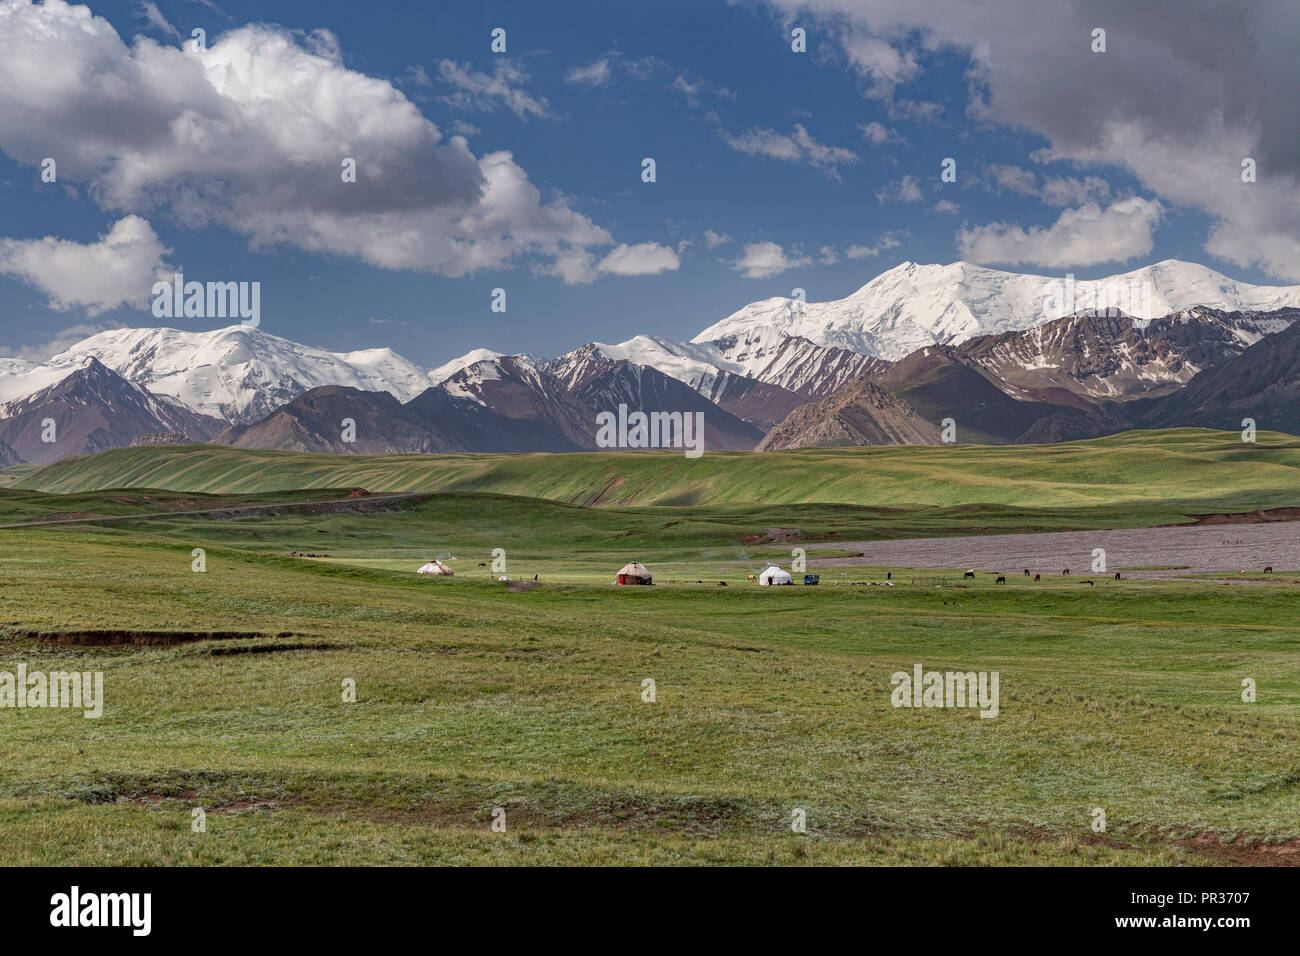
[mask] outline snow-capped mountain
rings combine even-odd
[[[181,435],[193,442],[205,442],[219,432],[222,422],[161,399],[89,356],[60,380],[25,397],[0,405],[0,440],[28,462],[45,463],[70,455],[92,453],[129,444],[139,436],[149,434]],[[47,432],[47,422],[55,423],[52,432]]]
[[[656,337],[641,335],[616,345],[590,343],[546,363],[545,368],[568,386],[581,379],[592,362],[625,361],[649,367],[682,381],[714,401],[734,387],[733,378],[739,377],[770,385],[810,400],[825,397],[865,372],[882,371],[889,363],[839,348],[819,346],[806,339],[795,337],[775,328],[759,328],[711,342],[679,343]]]
[[[700,332],[691,342],[704,343],[751,335],[762,329],[777,330],[824,345],[894,360],[929,344],[956,344],[979,335],[1023,330],[1085,309],[1112,306],[1138,318],[1155,318],[1197,305],[1229,311],[1263,311],[1300,306],[1300,286],[1258,286],[1232,280],[1206,267],[1176,260],[1166,260],[1134,271],[1097,280],[1075,281],[1063,276],[1026,275],[1000,271],[961,261],[947,265],[928,265],[906,262],[883,273],[843,300],[804,303],[788,298],[773,298],[751,304]]]
[[[60,367],[91,357],[157,395],[173,398],[195,411],[238,423],[258,420],[309,389],[324,385],[344,385],[367,391],[386,391],[405,402],[433,384],[430,372],[385,347],[338,354],[290,341],[253,328],[238,325],[206,332],[189,332],[172,329],[119,329],[102,332],[49,359],[48,366]]]

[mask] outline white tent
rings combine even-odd
[[[438,560],[434,559],[419,568],[417,573],[424,574],[442,575],[451,576],[455,574],[449,567]]]
[[[792,584],[792,576],[787,572],[775,565],[770,565],[758,576],[758,584],[763,586],[776,585],[788,585]]]

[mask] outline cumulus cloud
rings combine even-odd
[[[728,235],[724,233],[720,233],[710,229],[706,229],[704,235],[706,245],[711,249],[723,244],[731,242],[732,238]]]
[[[771,129],[752,129],[736,137],[723,131],[723,138],[732,149],[751,155],[760,155],[787,162],[812,166],[838,179],[837,166],[855,164],[859,158],[856,153],[844,147],[828,146],[817,141],[802,124],[795,123],[790,134],[783,134]]]
[[[1095,203],[1063,211],[1053,225],[1026,229],[1011,223],[994,223],[959,231],[957,239],[962,258],[979,263],[1064,268],[1122,261],[1149,253],[1153,247],[1153,231],[1164,213],[1160,202],[1133,197],[1115,203],[1104,209]]]
[[[986,170],[994,186],[1037,198],[1049,205],[1057,207],[1082,205],[1089,202],[1104,201],[1109,198],[1111,191],[1109,183],[1097,176],[1088,176],[1083,178],[1063,177],[1045,177],[1040,183],[1040,177],[1035,171],[1012,165],[992,164]]]
[[[954,214],[959,211],[959,207],[957,203],[947,199],[944,199],[937,202],[931,207],[931,211],[938,214]]]
[[[116,222],[107,233],[94,242],[85,244],[53,237],[28,240],[0,239],[0,273],[16,277],[42,291],[48,298],[50,307],[61,312],[84,306],[90,316],[121,306],[146,307],[154,280],[175,271],[163,259],[169,253],[148,222],[137,216],[127,216]]]
[[[619,244],[601,260],[597,267],[600,272],[624,276],[649,275],[678,270],[680,263],[678,254],[673,249],[651,242],[634,245]]]
[[[613,236],[558,196],[546,201],[507,150],[475,157],[463,136],[446,137],[393,84],[344,67],[336,38],[327,33],[306,34],[260,24],[223,33],[202,52],[162,45],[143,35],[128,46],[106,20],[61,0],[36,5],[22,0],[0,0],[0,149],[21,162],[36,166],[46,156],[56,157],[61,181],[86,184],[88,193],[104,210],[150,216],[160,211],[189,229],[219,225],[246,237],[254,247],[283,243],[311,251],[353,257],[382,268],[417,270],[452,276],[522,264],[563,279],[590,274],[572,267],[594,247],[614,245]],[[494,78],[518,77],[505,63],[491,76],[451,65],[444,74],[465,85],[463,93],[511,103],[511,95]],[[341,161],[356,159],[357,182],[341,182]],[[534,116],[521,100],[511,107]]]
[[[460,108],[493,111],[499,101],[522,119],[532,116],[546,118],[552,114],[546,97],[535,97],[522,88],[529,78],[525,71],[504,58],[496,58],[492,73],[475,72],[467,65],[444,58],[439,64],[439,72],[443,81],[454,88],[454,92],[442,98],[444,102]]]
[[[1204,211],[1213,222],[1205,250],[1241,266],[1257,266],[1280,278],[1300,281],[1300,124],[1295,123],[1295,90],[1300,87],[1300,57],[1295,56],[1295,37],[1300,34],[1300,6],[1290,0],[1204,0],[1189,17],[1185,0],[1091,0],[1086,5],[1072,0],[931,0],[768,0],[786,15],[811,13],[838,36],[842,54],[873,95],[897,106],[897,91],[921,78],[932,54],[940,64],[955,54],[968,60],[969,112],[979,122],[1038,133],[1051,145],[1035,159],[1089,166],[1116,166],[1130,171],[1145,191],[1166,202]],[[1105,25],[1110,41],[1106,54],[1090,52],[1091,30]],[[1261,172],[1257,183],[1242,183],[1240,162],[1248,156],[1256,160]],[[1079,197],[1074,188],[1058,199],[1066,203]]]
[[[788,255],[782,246],[774,242],[766,241],[747,244],[743,247],[743,253],[733,264],[733,268],[746,278],[766,278],[791,269],[811,265],[812,261],[811,257],[796,252]]]

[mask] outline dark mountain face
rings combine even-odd
[[[85,365],[58,382],[27,397],[0,407],[0,439],[25,461],[42,464],[71,455],[86,454],[129,445],[136,436],[154,433],[179,433],[196,442],[207,441],[223,427],[224,423],[166,402],[90,358]]]
[[[792,392],[782,387],[737,374],[723,372],[716,377],[704,394],[711,401],[726,411],[766,431],[784,419],[791,411],[815,399]]]
[[[1285,327],[1300,317],[1300,310],[1286,309],[1268,313],[1227,312],[1206,308],[1193,308],[1153,320],[1141,329],[1130,315],[1092,312],[1073,314],[1028,330],[978,337],[955,347],[958,354],[1028,399],[1057,401],[1046,396],[1063,390],[1094,399],[1124,400],[1136,397],[1152,397],[1176,391],[1199,373],[1241,353],[1261,336]]]
[[[451,438],[386,392],[368,392],[344,386],[322,386],[304,393],[256,423],[230,426],[217,437],[217,443],[238,447],[346,454],[424,453],[465,450]]]
[[[405,408],[425,422],[433,424],[454,443],[455,447],[446,450],[491,453],[524,452],[565,452],[581,450],[586,447],[575,442],[567,435],[549,424],[532,419],[515,419],[506,417],[470,399],[451,395],[440,386],[429,389],[406,404]]]
[[[1244,418],[1254,418],[1257,428],[1297,433],[1300,422],[1300,326],[1299,322],[1260,340],[1240,354],[1195,376],[1184,389],[1163,398],[1135,403],[1134,418],[1143,427],[1197,426],[1224,429],[1240,429]]]
[[[946,418],[952,418],[956,425],[958,441],[962,443],[1013,443],[1041,418],[1050,415],[1079,415],[1082,411],[1069,405],[1014,399],[956,348],[947,346],[930,346],[914,352],[874,378],[876,384],[912,406],[922,417],[938,426]]]
[[[868,376],[863,377],[831,396],[815,403],[799,407],[765,437],[758,447],[759,452],[808,447],[856,445],[939,444],[940,434],[937,424],[928,420],[911,405],[872,382]]]
[[[19,456],[17,452],[6,443],[0,440],[0,468],[5,468],[22,463],[23,459]]]
[[[762,429],[730,413],[682,382],[652,368],[623,361],[605,362],[603,369],[592,368],[575,390],[575,394],[597,414],[607,411],[617,415],[620,405],[625,405],[629,411],[660,412],[702,413],[704,425],[704,448],[709,449],[751,449],[764,437]]]
[[[532,423],[560,435],[575,448],[592,447],[595,426],[593,410],[565,388],[555,377],[517,356],[508,356],[476,363],[458,372],[438,386],[452,397],[468,399],[507,419]]]

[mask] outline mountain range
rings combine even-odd
[[[156,328],[103,331],[40,363],[0,358],[0,468],[143,442],[215,441],[236,446],[345,453],[558,452],[596,448],[596,415],[602,411],[703,412],[706,449],[779,449],[813,445],[938,443],[943,419],[954,418],[960,442],[1056,442],[1139,427],[1186,424],[1240,427],[1241,417],[1255,417],[1260,428],[1291,428],[1299,385],[1300,287],[1255,286],[1231,280],[1202,266],[1170,260],[1104,280],[1081,282],[1002,272],[962,262],[946,265],[900,264],[839,301],[816,303],[798,297],[753,303],[682,343],[643,334],[618,344],[591,342],[549,360],[479,349],[429,370],[385,348],[335,354],[240,325],[202,333]]]

